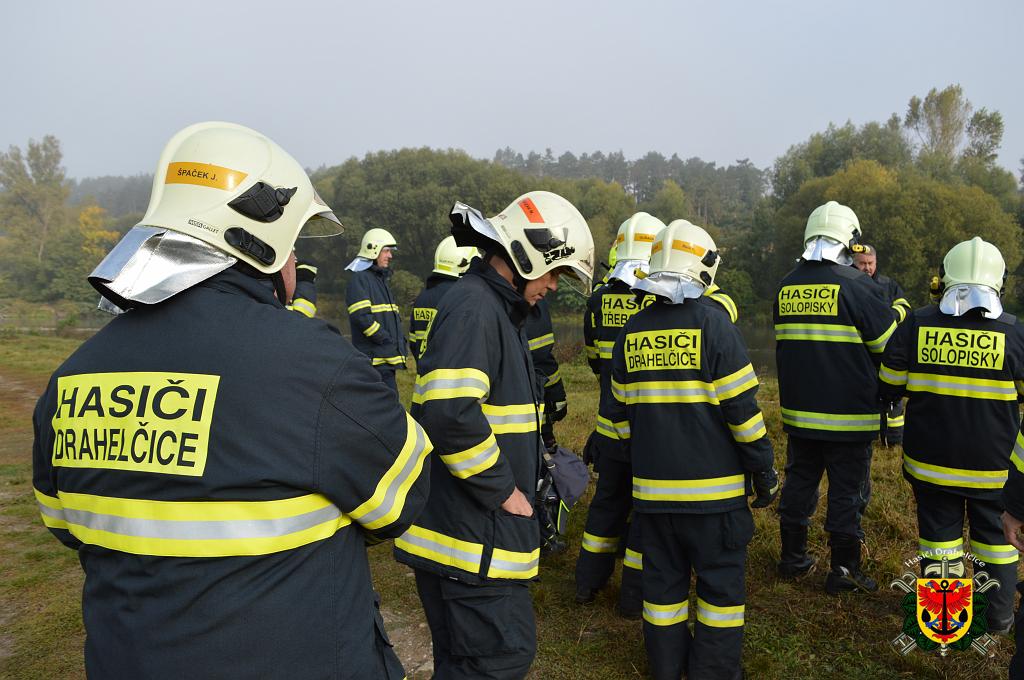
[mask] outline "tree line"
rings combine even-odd
[[[973,106],[957,84],[909,99],[904,113],[880,122],[833,124],[789,148],[771,167],[761,169],[743,158],[728,166],[654,151],[631,161],[620,151],[576,154],[499,149],[491,160],[476,159],[459,150],[419,148],[376,152],[310,173],[317,188],[348,228],[342,238],[300,240],[297,254],[320,265],[319,289],[329,300],[342,297],[347,276],[342,267],[353,257],[366,228],[387,227],[400,241],[394,284],[401,302],[409,303],[431,270],[434,246],[448,232],[447,212],[457,199],[493,215],[517,195],[536,188],[559,192],[579,207],[593,231],[599,261],[604,261],[619,223],[640,209],[668,221],[683,217],[708,228],[724,253],[719,283],[737,300],[747,317],[766,316],[777,283],[798,257],[804,221],[814,207],[830,199],[848,204],[858,213],[866,240],[879,248],[880,269],[900,282],[915,305],[927,302],[927,284],[950,245],[978,234],[1000,247],[1012,274],[1021,274],[1024,203],[1018,178],[995,162],[1004,130],[1000,113]],[[76,182],[65,177],[58,139],[48,137],[0,154],[0,296],[34,301],[87,300],[96,297],[83,278],[120,236],[143,216],[152,176],[88,178]],[[1011,278],[1008,309],[1024,309],[1021,275]],[[554,305],[570,311],[582,307],[582,298],[561,290]]]

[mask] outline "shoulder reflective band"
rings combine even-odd
[[[972,539],[970,542],[971,551],[984,562],[995,564],[1012,564],[1018,561],[1019,557],[1018,551],[1011,545],[991,545],[978,542]]]
[[[368,299],[364,299],[356,302],[348,306],[348,313],[351,314],[362,309],[370,308],[372,302]]]
[[[612,395],[618,400],[628,405],[643,403],[703,403],[718,404],[718,398],[713,384],[701,381],[651,381],[622,384],[612,381]]]
[[[689,617],[688,606],[688,601],[669,604],[657,604],[651,603],[645,600],[643,603],[643,620],[655,626],[669,626],[681,623],[686,623]]]
[[[598,536],[584,531],[581,543],[582,549],[592,553],[601,554],[616,553],[618,550],[620,539],[619,537],[606,537]]]
[[[537,575],[539,562],[539,548],[529,552],[518,552],[495,548],[493,548],[491,560],[487,573],[487,578],[531,579]]]
[[[759,410],[755,415],[743,423],[736,425],[727,422],[735,441],[739,443],[747,443],[755,441],[767,435],[766,428],[762,414]]]
[[[384,303],[380,304],[371,305],[370,309],[372,313],[380,313],[391,312],[400,313],[400,310],[397,304]]]
[[[376,486],[373,496],[349,513],[351,518],[369,530],[374,530],[388,525],[398,520],[403,510],[409,489],[421,474],[425,458],[432,451],[432,445],[424,430],[406,413],[407,432],[405,441],[393,464],[381,478]]]
[[[759,385],[756,374],[751,364],[748,364],[737,371],[724,377],[714,380],[714,387],[718,401],[724,401],[735,397]]]
[[[945,557],[951,560],[955,560],[964,556],[962,538],[958,538],[950,541],[930,541],[923,538],[919,538],[919,553],[921,557],[938,561]]]
[[[706,292],[705,296],[721,305],[728,314],[732,322],[736,323],[738,319],[738,310],[736,304],[727,294],[719,292]]]
[[[720,606],[712,605],[698,597],[697,602],[697,621],[705,625],[718,628],[740,627],[744,625],[744,605],[730,606]]]
[[[441,459],[445,464],[451,474],[460,479],[465,479],[491,468],[498,460],[500,451],[494,435],[490,434],[484,441],[466,450],[449,454],[441,454]]]
[[[305,298],[298,298],[293,300],[290,308],[310,318],[315,317],[316,311],[316,305]]]
[[[623,568],[631,568],[637,570],[642,570],[642,553],[631,549],[627,547],[623,559]]]
[[[380,328],[379,322],[375,321],[372,324],[362,331],[366,337],[370,337],[376,333]]]
[[[600,434],[606,437],[617,440],[630,438],[630,429],[628,421],[613,422],[609,419],[602,416],[598,415],[595,431]]]
[[[776,340],[829,342],[850,343],[861,344],[862,340],[860,333],[855,326],[832,324],[788,323],[775,325]]]
[[[745,476],[740,474],[730,476],[706,479],[682,480],[658,480],[633,477],[633,497],[639,500],[652,501],[670,501],[683,502],[721,500],[745,495]]]
[[[464,541],[414,525],[395,540],[395,548],[445,566],[454,567],[473,574],[479,574],[483,551],[483,544]]]
[[[483,413],[490,424],[494,434],[525,433],[536,431],[538,426],[539,413],[538,408],[535,404],[523,404],[503,405],[499,406],[483,403],[481,407]]]
[[[412,400],[416,404],[434,400],[462,398],[483,399],[488,395],[490,386],[488,376],[481,370],[470,368],[459,368],[455,369],[437,369],[417,377]]]
[[[841,431],[878,431],[880,418],[879,414],[833,414],[812,412],[781,408],[783,424],[806,429]]]
[[[556,384],[561,381],[560,367],[553,372],[548,378],[545,384],[545,388],[550,387]]]
[[[295,548],[328,538],[352,521],[324,496],[315,494],[274,501],[154,501],[60,492],[55,499],[36,490],[35,494],[45,526],[67,530],[82,542],[126,553],[167,557],[220,557],[269,554]]]
[[[394,365],[396,366],[405,364],[405,356],[395,356],[391,357],[373,357],[370,363],[375,366],[380,365]]]
[[[903,386],[907,384],[907,380],[908,370],[899,371],[891,368],[882,363],[879,370],[879,378],[884,382],[896,386]]]
[[[868,350],[873,353],[879,353],[883,352],[888,340],[896,329],[898,323],[894,320],[889,326],[878,338],[871,340],[865,340],[864,343]]]
[[[1017,388],[1013,381],[1003,380],[990,380],[937,374],[909,372],[907,382],[907,390],[914,392],[926,392],[940,395],[967,398],[1007,401],[1017,401]]]
[[[904,470],[911,476],[919,480],[933,484],[943,486],[989,489],[1001,489],[1005,484],[1008,474],[1008,470],[975,470],[951,468],[919,462],[904,453]]]
[[[529,339],[528,346],[530,351],[534,351],[546,346],[553,345],[554,343],[554,337],[553,333],[548,333],[548,334],[531,339]]]

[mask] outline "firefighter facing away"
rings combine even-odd
[[[1003,537],[1000,498],[1013,452],[1020,423],[1018,406],[1019,386],[1024,385],[1024,329],[1014,316],[1004,313],[1000,299],[1006,272],[1004,260],[996,247],[977,237],[954,246],[945,256],[941,270],[943,293],[939,303],[915,310],[894,334],[886,348],[879,374],[881,395],[887,403],[907,396],[907,423],[903,448],[903,473],[914,491],[917,509],[922,576],[942,576],[941,561],[947,558],[951,576],[965,576],[963,533],[965,517],[969,520],[970,552],[986,564],[983,570],[1003,584],[997,591],[990,591],[986,615],[989,631],[1007,633],[1012,623],[1018,553]]]
[[[759,385],[740,333],[719,305],[705,296],[721,260],[712,238],[700,227],[679,219],[660,232],[652,248],[650,272],[634,285],[655,299],[627,321],[612,350],[611,399],[601,403],[601,423],[614,432],[619,446],[628,453],[632,466],[632,496],[643,542],[642,572],[644,635],[652,676],[657,679],[702,678],[740,679],[745,597],[744,570],[747,546],[753,535],[753,519],[746,499],[752,487],[757,494],[754,507],[768,506],[779,491],[771,444],[755,396]],[[692,637],[687,624],[691,571],[696,574],[696,623]]]
[[[410,320],[409,347],[414,357],[419,357],[425,345],[424,341],[437,309],[438,302],[450,288],[468,269],[471,261],[477,254],[476,248],[458,247],[453,237],[449,235],[442,240],[435,250],[434,267],[426,281],[424,290],[420,292],[414,301]]]
[[[388,282],[392,274],[390,263],[397,248],[396,241],[388,231],[374,227],[364,234],[358,254],[345,268],[355,272],[346,289],[346,299],[353,345],[367,356],[385,384],[397,395],[396,370],[405,368],[407,349],[401,321],[400,311]]]
[[[435,678],[523,678],[536,652],[536,631],[528,582],[538,574],[540,530],[532,509],[543,449],[539,434],[543,385],[536,377],[523,324],[532,306],[557,287],[560,274],[573,273],[588,290],[593,272],[593,242],[585,220],[571,203],[552,193],[537,191],[522,195],[498,215],[487,219],[478,211],[458,202],[452,210],[453,234],[458,245],[479,247],[483,254],[439,302],[419,365],[412,410],[437,447],[431,462],[432,488],[425,512],[394,544],[397,560],[414,568],[418,590],[432,635]]]
[[[431,446],[423,430],[404,412],[363,357],[328,324],[284,310],[295,285],[293,245],[301,228],[313,219],[337,220],[314,190],[301,165],[264,135],[230,123],[199,123],[172,137],[157,166],[148,212],[91,274],[90,281],[106,299],[124,311],[84,344],[55,372],[36,408],[33,483],[43,521],[64,544],[78,551],[84,571],[85,670],[93,678],[261,677],[346,678],[403,678],[403,671],[386,638],[370,580],[365,545],[367,538],[402,534],[426,502],[428,478],[423,467]]]

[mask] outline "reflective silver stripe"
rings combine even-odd
[[[492,557],[490,564],[489,570],[498,569],[505,571],[520,572],[528,572],[537,568],[539,561],[539,557],[535,558],[528,562],[518,562],[499,559]]]
[[[639,570],[642,570],[642,554],[631,551],[627,549],[626,553],[623,558],[623,566]]]
[[[613,425],[607,422],[602,419],[598,419],[596,426],[596,432],[613,439],[617,438],[617,432]]]
[[[823,328],[819,325],[807,325],[806,327],[802,324],[786,324],[787,328],[783,328],[775,327],[777,339],[787,339],[783,336],[790,335],[816,335],[820,336],[845,338],[853,340],[861,341],[861,336],[859,332],[838,328]]]
[[[796,425],[800,423],[826,425],[831,426],[863,426],[874,425],[877,430],[879,418],[876,416],[871,416],[872,421],[865,417],[864,419],[854,419],[838,417],[820,418],[792,414],[791,412],[784,412],[784,418],[793,421]]]
[[[763,419],[760,419],[754,424],[743,430],[732,430],[732,436],[737,440],[748,437],[759,431],[764,430],[766,431],[766,426]]]
[[[482,558],[479,554],[463,551],[411,533],[408,531],[401,536],[401,540],[410,544],[432,552],[440,554],[452,560],[458,560],[475,565],[478,570]]]
[[[460,379],[433,379],[423,383],[417,383],[414,387],[414,394],[423,395],[429,390],[444,389],[475,388],[485,394],[488,392],[488,385],[484,382],[478,379],[472,378],[464,378]]]
[[[615,398],[619,401],[624,403],[626,399],[626,392],[622,387],[617,384],[613,382],[611,388],[612,393],[614,398]]]
[[[585,532],[582,539],[582,546],[592,552],[613,552],[618,549],[619,538],[615,537],[605,537],[595,536]]]
[[[730,382],[720,385],[716,383],[715,386],[716,393],[725,393],[742,384],[756,378],[756,374],[752,367],[749,368]]]
[[[408,418],[408,424],[415,426],[416,432],[416,443],[405,464],[399,473],[387,488],[384,498],[378,508],[357,519],[360,524],[367,525],[387,515],[393,508],[396,500],[398,491],[422,464],[421,457],[427,445],[424,430]]]
[[[731,491],[743,491],[746,483],[742,480],[738,482],[718,485],[693,487],[685,486],[675,486],[671,487],[659,486],[650,486],[639,484],[634,481],[633,486],[634,494],[639,493],[662,496],[689,496]]]
[[[286,518],[255,520],[164,520],[133,518],[96,513],[89,511],[64,508],[62,516],[58,511],[40,506],[41,511],[48,516],[65,519],[69,523],[90,529],[124,536],[195,541],[200,540],[226,540],[282,537],[299,532],[338,518],[342,513],[335,505],[329,505],[317,510]]]
[[[485,417],[491,425],[506,425],[515,424],[534,423],[536,420],[536,414],[531,413],[521,414],[496,415],[485,413]]]
[[[38,508],[41,514],[59,521],[66,522],[65,515],[63,509],[54,509],[42,504],[37,501]]]
[[[984,476],[967,474],[961,474],[972,472],[966,469],[961,472],[954,472],[950,468],[948,472],[941,472],[921,467],[911,460],[904,456],[904,466],[915,476],[939,480],[944,480],[969,484],[973,483],[990,484],[999,482],[1005,483],[1008,471],[1002,471],[1001,475]]]
[[[532,351],[554,343],[554,336],[552,332],[547,334],[534,338],[528,340],[528,348]]]
[[[986,558],[990,561],[996,559],[1015,559],[1019,557],[1018,551],[1010,546],[1005,550],[992,550],[979,547],[977,543],[971,542],[971,548],[972,552],[981,557]]]
[[[499,451],[497,442],[475,456],[466,460],[452,464],[445,463],[448,469],[454,472],[462,471],[473,467],[480,464]]]
[[[703,607],[698,601],[697,608],[697,613],[698,619],[702,618],[707,620],[728,622],[734,621],[744,622],[744,611],[730,613],[716,612]]]
[[[880,368],[879,375],[888,382],[894,384],[899,385],[906,384],[907,380],[907,371],[903,371],[897,372],[882,364]]]
[[[644,602],[644,616],[649,619],[664,620],[679,618],[688,618],[688,602],[681,603],[673,609],[665,610],[654,609],[646,602]]]
[[[1011,384],[1004,386],[995,386],[981,385],[970,383],[964,383],[950,382],[934,379],[926,379],[919,377],[919,374],[910,374],[907,384],[908,388],[918,386],[934,387],[939,389],[956,390],[989,394],[995,394],[1009,396],[1016,398],[1017,393],[1016,386]]]
[[[625,393],[626,399],[633,399],[649,397],[676,397],[699,396],[706,396],[713,400],[718,399],[714,389],[698,388],[676,389],[640,389],[626,388]]]

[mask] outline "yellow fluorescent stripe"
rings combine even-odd
[[[970,540],[971,551],[987,563],[1000,564],[1011,564],[1017,562],[1019,558],[1018,551],[1011,545],[990,545]]]
[[[781,408],[783,424],[806,429],[844,431],[877,431],[879,427],[880,414],[833,414],[812,412]]]
[[[907,380],[907,390],[915,392],[925,392],[947,396],[967,398],[1013,401],[1017,399],[1017,388],[1013,381],[979,379],[956,376],[926,373],[909,372]]]
[[[889,338],[895,330],[897,326],[896,321],[893,321],[887,329],[877,338],[873,340],[865,340],[864,343],[870,352],[874,353],[878,353],[882,352]]]
[[[642,553],[631,549],[627,548],[623,560],[623,566],[634,569],[642,570]]]
[[[401,536],[395,539],[395,547],[408,553],[445,565],[455,567],[474,574],[479,573],[484,545],[465,541],[413,525]]]
[[[744,605],[732,606],[720,606],[712,605],[698,597],[697,604],[697,620],[701,623],[712,627],[725,628],[744,626]]]
[[[747,443],[758,440],[767,434],[762,412],[757,412],[755,415],[743,423],[738,425],[727,423],[736,442],[743,443]]]
[[[397,304],[383,303],[385,304],[379,304],[371,305],[370,309],[372,313],[395,312],[401,312]]]
[[[706,501],[745,496],[745,476],[741,474],[726,477],[690,480],[658,480],[633,477],[633,485],[632,494],[634,499],[652,501]]]
[[[901,371],[890,368],[883,363],[882,363],[879,370],[879,378],[886,383],[896,386],[906,385],[907,381],[908,371],[904,370]]]
[[[529,553],[517,552],[494,548],[487,574],[489,578],[531,579],[537,575],[539,562],[539,548]]]
[[[362,331],[365,336],[369,337],[376,333],[380,328],[379,322],[375,321],[372,324]]]
[[[714,384],[701,381],[648,381],[622,384],[612,381],[612,393],[614,398],[627,404],[648,403],[708,403],[715,404],[719,403]]]
[[[1004,486],[1008,474],[1008,470],[974,470],[953,468],[924,463],[916,460],[904,453],[904,470],[911,476],[922,481],[938,485],[972,488],[979,488],[998,489]]]
[[[758,385],[756,374],[751,364],[748,364],[732,374],[716,380],[713,382],[718,400],[723,401],[732,398]]]
[[[356,302],[348,306],[348,313],[351,314],[362,309],[368,308],[372,305],[369,299],[365,299]]]
[[[472,368],[457,368],[453,369],[436,369],[426,374],[417,377],[412,400],[414,404],[433,400],[461,398],[484,399],[489,392],[490,386],[489,378],[483,371]]]
[[[584,532],[581,542],[581,547],[588,552],[597,553],[617,553],[620,537],[604,537]]]
[[[409,489],[420,475],[425,458],[431,451],[433,447],[424,430],[406,413],[407,434],[405,442],[395,461],[379,481],[372,497],[349,513],[350,517],[368,529],[373,530],[392,523],[398,519],[403,509]]]
[[[531,339],[528,340],[528,345],[530,350],[533,351],[549,345],[554,345],[554,337],[553,333],[548,333],[548,334]]]
[[[491,467],[497,462],[500,451],[495,436],[492,434],[478,444],[466,450],[449,454],[441,454],[441,458],[453,475],[461,479],[466,479]]]
[[[561,379],[560,369],[556,369],[556,371],[548,377],[545,387],[550,387],[558,383]]]
[[[316,311],[316,305],[308,300],[303,298],[294,299],[291,306],[293,310],[297,311],[310,318],[314,318]]]
[[[688,602],[684,601],[679,603],[665,604],[655,604],[645,600],[643,603],[643,619],[647,622],[655,626],[668,626],[686,622],[688,618]]]
[[[853,326],[833,324],[790,323],[788,324],[775,324],[776,340],[794,340],[828,342],[851,343],[859,344],[863,341],[857,328]]]

